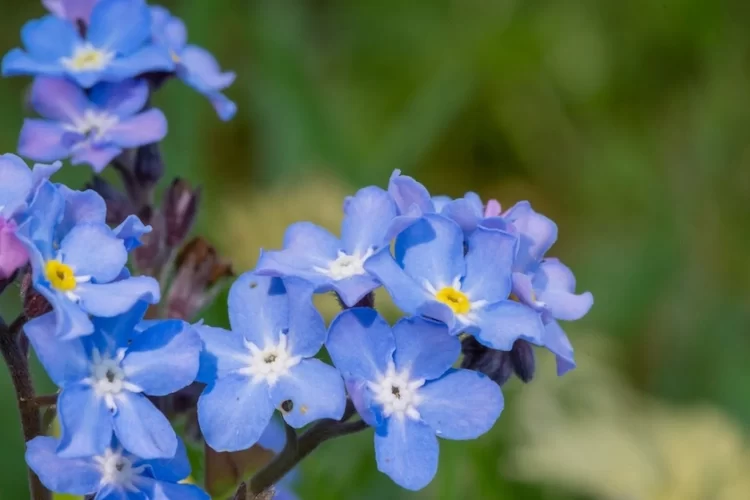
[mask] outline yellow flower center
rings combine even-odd
[[[74,273],[71,267],[56,260],[51,260],[46,263],[45,270],[46,277],[52,287],[58,290],[65,292],[71,291],[75,288],[77,284]]]
[[[171,59],[175,64],[179,64],[181,61],[181,59],[177,53],[170,49],[169,51]]]
[[[75,48],[71,57],[65,57],[61,59],[62,64],[70,71],[78,72],[85,71],[100,70],[106,67],[111,62],[114,57],[114,53],[104,50],[99,49],[87,42],[80,45]]]
[[[467,296],[463,293],[451,287],[446,287],[436,292],[436,298],[438,301],[447,305],[457,314],[467,314],[471,308],[471,303]]]

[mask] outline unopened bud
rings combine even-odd
[[[141,219],[147,222],[152,228],[151,232],[144,234],[141,238],[141,245],[136,248],[134,252],[134,259],[137,267],[143,274],[157,274],[159,269],[164,265],[169,258],[169,250],[166,244],[165,234],[166,232],[164,216],[159,211],[155,211],[150,207],[144,207],[141,214]]]
[[[165,167],[161,155],[158,143],[154,143],[138,148],[136,154],[133,173],[136,182],[140,187],[151,188],[160,180],[164,173]]]
[[[166,227],[166,242],[169,247],[175,247],[182,243],[189,233],[196,218],[197,210],[200,198],[200,188],[193,189],[187,181],[178,178],[173,181],[164,196],[163,209]]]
[[[462,341],[462,351],[464,355],[461,367],[480,372],[484,374],[501,386],[505,384],[511,375],[513,371],[512,363],[510,357],[510,353],[489,348],[481,344],[473,337],[469,336]]]
[[[533,346],[527,342],[522,340],[517,340],[514,344],[510,353],[510,358],[512,362],[513,370],[517,377],[525,383],[529,382],[533,379],[535,372],[535,358]]]

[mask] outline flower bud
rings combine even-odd
[[[151,188],[160,180],[164,173],[165,167],[160,152],[158,143],[147,145],[138,148],[136,153],[133,173],[137,184],[143,188]]]
[[[182,243],[187,236],[196,218],[198,204],[200,199],[200,188],[193,189],[187,181],[177,178],[171,184],[165,194],[163,205],[163,210],[166,226],[166,242],[169,247],[175,247]]]
[[[484,374],[501,386],[505,384],[513,372],[513,368],[509,352],[495,350],[487,347],[481,344],[473,337],[469,336],[462,341],[462,351],[464,355],[461,367],[472,370],[478,371]]]
[[[535,357],[532,345],[525,341],[521,340],[517,340],[514,344],[510,353],[510,358],[514,372],[524,383],[528,383],[533,379],[535,372]]]

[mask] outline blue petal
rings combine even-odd
[[[185,46],[187,39],[187,31],[184,23],[179,18],[172,16],[168,10],[161,6],[151,6],[152,28],[152,36],[156,43],[162,44],[177,52],[178,52]]]
[[[66,68],[66,71],[64,76],[76,82],[80,86],[86,89],[90,88],[102,80],[104,74],[104,70],[97,69],[85,70],[70,70]]]
[[[434,300],[434,296],[427,291],[423,284],[418,283],[403,270],[395,261],[387,247],[379,251],[365,262],[364,266],[365,270],[380,281],[389,293],[394,303],[403,311],[409,314],[416,314],[426,302]]]
[[[423,284],[428,283],[438,290],[452,285],[455,279],[463,277],[466,270],[464,259],[463,234],[459,226],[454,222],[442,216],[432,214],[425,216],[402,232],[396,239],[395,252],[395,261],[418,283]]]
[[[358,275],[340,280],[333,281],[331,287],[338,295],[347,307],[353,307],[363,298],[368,294],[379,287],[380,283],[372,277],[368,275]]]
[[[437,195],[432,197],[432,202],[436,213],[441,213],[445,206],[454,200],[450,197],[445,195]]]
[[[20,154],[33,160],[46,162],[59,160],[68,157],[71,152],[71,148],[76,141],[68,140],[75,135],[64,129],[62,123],[36,119],[25,119],[19,137],[18,150]]]
[[[32,187],[32,173],[23,160],[15,155],[9,154],[5,154],[0,157],[0,208],[0,215],[9,219],[18,208],[24,204]]]
[[[61,429],[61,438],[58,448],[58,456],[63,457],[85,457],[102,454],[111,442],[113,429],[112,424],[112,417],[103,400],[98,397],[91,386],[86,384],[72,384],[64,387],[58,398],[58,417]]]
[[[566,334],[556,321],[551,321],[545,325],[545,330],[542,342],[544,346],[556,356],[557,370],[558,377],[576,368],[576,363],[574,357],[574,350]]]
[[[294,356],[311,357],[318,353],[326,339],[327,331],[324,320],[313,303],[312,296],[315,289],[310,283],[296,278],[287,278],[282,281],[286,289],[288,304],[288,331],[287,335],[289,352]]]
[[[174,482],[178,482],[186,478],[190,475],[191,468],[186,449],[181,439],[178,438],[178,445],[174,456],[166,458],[143,460],[139,460],[133,463],[134,466],[147,465],[151,467],[154,477],[159,480]]]
[[[114,430],[117,438],[126,450],[144,459],[161,458],[169,458],[175,455],[178,444],[176,435],[168,420],[153,404],[147,397],[142,394],[123,391],[116,399],[117,408],[113,416]]]
[[[517,251],[518,239],[510,233],[480,227],[468,238],[468,251],[466,255],[466,275],[462,285],[462,291],[468,295],[472,301],[479,300],[485,300],[490,303],[507,299],[512,287],[512,282],[511,278],[513,262]]]
[[[137,479],[138,487],[144,492],[149,500],[210,500],[209,495],[195,485],[189,484],[177,484],[169,482],[156,480],[142,476]]]
[[[376,427],[382,423],[382,416],[381,412],[377,411],[377,403],[374,402],[372,394],[368,386],[368,381],[357,378],[353,378],[345,381],[345,385],[350,398],[362,420],[370,426]]]
[[[271,389],[271,397],[274,404],[278,407],[286,400],[292,401],[292,409],[288,412],[282,410],[282,414],[287,423],[293,427],[300,428],[316,420],[324,418],[340,419],[343,415],[346,405],[346,396],[343,381],[338,371],[333,367],[317,359],[305,359],[290,369],[288,374],[281,377]]]
[[[54,383],[61,387],[68,383],[82,380],[89,375],[89,359],[83,344],[80,340],[62,340],[55,335],[56,328],[54,312],[50,312],[29,321],[24,327],[24,331],[31,343],[41,363]]]
[[[354,254],[363,255],[369,250],[377,250],[388,244],[387,232],[393,220],[397,214],[397,208],[389,194],[384,190],[373,185],[359,190],[354,197],[347,197],[344,203],[344,215],[341,238],[344,251],[350,255]]]
[[[468,200],[462,198],[450,202],[445,205],[440,212],[440,214],[456,222],[461,228],[466,235],[471,234],[477,227],[481,219],[481,213],[476,212],[472,203]]]
[[[145,314],[149,305],[146,301],[141,301],[136,303],[133,307],[121,314],[107,318],[101,317],[91,318],[96,330],[104,333],[113,340],[116,347],[121,348],[128,347],[138,335],[135,331]]]
[[[209,386],[200,397],[198,403],[198,420],[207,444],[216,451],[238,451],[247,449],[256,443],[269,423],[274,411],[274,407],[266,383],[252,383],[248,377],[233,374],[217,380],[214,384]]]
[[[58,234],[67,234],[74,226],[84,223],[98,223],[104,225],[106,218],[106,204],[102,197],[96,192],[92,190],[81,191],[73,190],[64,185],[60,184],[58,188],[65,200],[65,209],[63,219],[58,226],[57,230]]]
[[[39,19],[29,21],[22,27],[21,36],[24,47],[33,58],[43,62],[52,62],[71,55],[76,45],[81,41],[73,24],[51,15],[47,15]]]
[[[140,240],[142,236],[151,232],[152,230],[151,226],[145,226],[138,217],[134,215],[130,215],[118,226],[113,231],[116,236],[123,241],[128,252],[140,246]]]
[[[533,278],[534,289],[538,291],[537,299],[542,302],[554,318],[571,321],[580,319],[587,314],[593,304],[593,297],[591,293],[575,294],[575,277],[568,267],[563,264],[557,259],[545,259],[539,267]]]
[[[80,307],[95,316],[110,317],[125,313],[136,305],[139,301],[143,301],[154,304],[159,302],[160,294],[158,282],[153,278],[145,276],[140,276],[105,284],[96,284],[86,283],[78,286],[75,293],[81,298]]]
[[[150,109],[121,121],[109,129],[106,134],[109,141],[113,144],[115,144],[122,148],[134,148],[160,141],[167,135],[167,121],[162,111],[155,109]]]
[[[51,182],[43,181],[40,185],[35,196],[28,209],[30,216],[23,224],[23,231],[19,231],[19,236],[26,241],[32,263],[34,259],[33,253],[38,253],[38,264],[43,264],[45,259],[52,258],[55,228],[63,216],[65,202],[63,196]],[[35,279],[39,278],[37,273],[44,269],[35,269]]]
[[[37,189],[41,184],[42,182],[47,180],[62,167],[62,163],[58,161],[51,164],[35,164],[32,170],[33,185]]]
[[[115,237],[110,228],[104,224],[85,223],[74,226],[60,243],[60,252],[63,262],[72,267],[76,276],[89,276],[98,283],[106,283],[116,279],[127,262],[128,257],[127,252],[122,241]]]
[[[142,110],[148,101],[149,93],[148,85],[145,80],[139,79],[129,79],[115,83],[102,83],[92,88],[90,92],[90,100],[99,107],[115,114],[122,119],[132,116]]]
[[[392,197],[398,208],[400,214],[404,214],[410,211],[411,207],[414,206],[418,209],[420,214],[432,213],[435,212],[434,206],[427,190],[424,186],[411,177],[402,175],[399,170],[394,170],[389,181],[388,192]]]
[[[231,287],[228,298],[229,318],[232,330],[241,334],[249,341],[262,348],[268,343],[277,343],[281,332],[289,327],[289,301],[282,279],[260,276],[250,271],[240,276]]]
[[[217,114],[222,121],[229,121],[236,115],[237,109],[237,104],[219,92],[210,92],[212,93],[205,94],[214,108]]]
[[[520,236],[520,244],[513,271],[525,272],[534,270],[544,255],[552,246],[557,238],[557,225],[548,218],[534,211],[528,202],[519,202],[504,215],[505,219],[513,224]]]
[[[438,322],[417,317],[401,319],[393,328],[393,333],[396,345],[394,357],[395,364],[398,371],[408,370],[411,379],[424,379],[429,380],[437,378],[444,374],[456,361],[459,357],[461,352],[461,344],[458,338],[450,335],[447,326]]]
[[[283,449],[286,443],[286,435],[285,428],[280,419],[272,418],[268,425],[257,442],[257,445],[276,454],[280,453]]]
[[[474,335],[478,341],[487,346],[497,350],[510,351],[514,342],[519,338],[541,346],[544,329],[541,319],[541,315],[536,311],[522,304],[512,301],[502,301],[486,307],[476,312],[477,324],[466,328],[466,331]]]
[[[222,72],[214,56],[209,52],[203,48],[192,45],[188,45],[179,53],[180,63],[178,73],[185,81],[189,85],[204,94],[210,95],[224,89],[233,83],[236,76],[234,72]]]
[[[41,292],[53,307],[53,311],[55,314],[56,335],[62,340],[68,340],[83,336],[88,335],[94,332],[94,327],[88,314],[81,309],[77,304],[61,294],[50,290],[45,287],[36,287],[37,291]]]
[[[200,351],[202,346],[200,337],[188,324],[180,320],[165,320],[154,326],[137,336],[131,345],[122,363],[127,379],[143,389],[144,393],[154,396],[164,396],[180,390],[194,381],[198,372]]]
[[[98,48],[102,48],[123,55],[127,55],[135,51],[145,44],[150,39],[151,18],[149,9],[143,0],[101,0],[93,7],[87,32],[88,41]]]
[[[31,91],[31,105],[38,114],[48,119],[72,124],[79,120],[90,105],[89,101],[82,89],[69,80],[62,78],[39,77],[34,80]]]
[[[423,488],[429,484],[437,472],[439,451],[438,441],[433,430],[426,424],[406,418],[402,419],[390,418],[377,431],[375,437],[375,448],[378,470],[388,475],[395,483],[404,488],[415,491]]]
[[[196,324],[195,329],[199,334],[204,346],[200,354],[200,369],[196,379],[207,384],[247,366],[247,364],[240,357],[248,355],[248,349],[245,345],[243,336],[240,332],[230,331],[219,328]]]
[[[369,381],[375,380],[385,372],[392,358],[395,347],[395,342],[393,334],[389,325],[373,308],[353,308],[342,312],[333,321],[329,329],[329,334],[326,346],[334,364],[346,379],[359,378]]]
[[[46,62],[35,58],[20,49],[16,48],[7,53],[2,60],[2,76],[6,77],[10,76],[25,75],[43,75],[55,77],[61,77],[65,75],[65,71],[63,67],[57,60]]]
[[[133,53],[127,56],[114,59],[102,72],[101,79],[107,82],[118,82],[126,79],[135,77],[144,73],[159,71],[165,71],[169,72],[173,70],[174,64],[166,50],[152,45],[148,45]]]
[[[90,144],[85,146],[75,149],[72,157],[70,161],[72,165],[89,164],[95,173],[101,173],[110,162],[122,152],[121,148],[113,146],[94,146]]]
[[[56,450],[58,443],[57,439],[51,437],[39,436],[28,442],[25,456],[27,464],[34,471],[45,486],[52,491],[75,495],[86,495],[97,491],[102,475],[98,467],[91,458],[61,458],[57,455]]]
[[[504,406],[503,396],[499,386],[483,374],[468,370],[452,370],[444,376],[422,387],[418,392],[422,399],[418,406],[418,410],[423,421],[430,426],[439,437],[448,439],[461,440],[475,439],[490,430],[500,416]]]

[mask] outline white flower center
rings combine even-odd
[[[400,419],[407,417],[417,421],[420,417],[417,408],[422,400],[418,390],[425,383],[424,379],[411,380],[407,370],[398,373],[392,361],[385,374],[376,382],[368,382],[368,386],[373,393],[375,401],[383,406],[383,416],[388,417],[394,416]]]
[[[362,255],[358,253],[351,255],[339,250],[337,258],[329,263],[327,268],[315,266],[314,270],[331,278],[337,281],[360,275],[365,275],[364,262],[374,253],[374,249],[370,248]]]
[[[116,408],[116,398],[124,391],[139,393],[143,392],[142,388],[126,380],[126,374],[121,365],[126,353],[126,349],[119,349],[113,359],[107,356],[102,356],[98,349],[93,349],[92,354],[92,362],[90,368],[91,376],[84,379],[84,382],[92,386],[97,397],[104,399],[107,406],[113,412]]]
[[[94,460],[98,466],[102,474],[100,482],[100,486],[111,485],[133,492],[139,492],[134,483],[134,478],[139,476],[146,466],[133,467],[131,460],[123,455],[121,451],[118,451],[108,448],[103,455],[94,457]]]
[[[89,42],[85,42],[75,47],[72,57],[64,57],[59,60],[65,68],[73,72],[94,71],[103,69],[111,63],[115,56],[113,52],[96,48]]]
[[[119,123],[119,118],[115,115],[102,111],[92,109],[88,109],[80,116],[73,117],[73,122],[69,124],[65,124],[63,128],[68,131],[78,133],[85,136],[93,140],[101,140],[111,128]]]
[[[425,279],[423,286],[432,297],[437,301],[447,305],[454,313],[457,320],[464,325],[473,325],[477,323],[477,317],[476,312],[488,305],[488,300],[472,300],[471,295],[467,292],[461,290],[462,285],[460,277],[456,277],[451,284],[435,286]]]
[[[252,382],[257,383],[263,381],[267,382],[271,386],[275,385],[279,378],[288,374],[289,370],[301,361],[301,356],[292,356],[288,348],[288,340],[286,334],[281,333],[277,344],[268,344],[262,350],[255,344],[246,340],[244,341],[245,345],[249,352],[249,356],[242,359],[249,365],[239,371],[242,374],[252,377]]]

